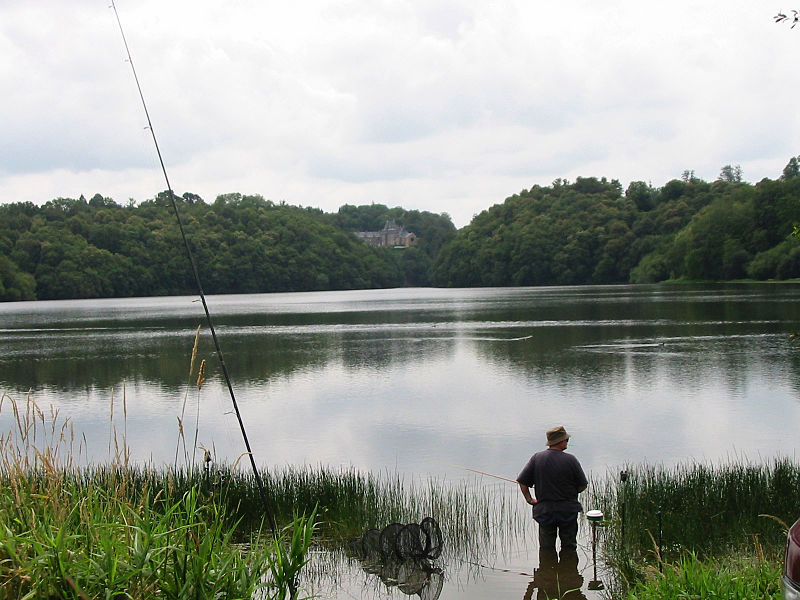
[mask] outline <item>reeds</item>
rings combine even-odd
[[[602,554],[622,589],[631,589],[648,581],[648,573],[659,572],[675,581],[675,568],[686,577],[705,578],[707,570],[721,570],[714,563],[744,556],[752,557],[753,565],[776,563],[785,543],[786,527],[800,516],[800,465],[782,457],[758,464],[739,461],[716,466],[693,463],[682,464],[672,468],[648,465],[628,466],[626,480],[610,476],[603,480],[591,482],[591,506],[602,509],[606,519],[606,527],[600,528]]]
[[[76,441],[69,419],[62,419],[56,411],[45,412],[29,397],[22,404],[3,394],[0,409],[14,413],[13,428],[0,438],[0,597],[5,598],[229,598],[250,597],[259,590],[262,598],[297,598],[300,593],[299,575],[311,544],[337,551],[370,528],[381,528],[393,522],[418,522],[431,515],[442,525],[447,555],[476,558],[498,533],[524,530],[526,519],[495,489],[472,483],[428,480],[407,484],[402,477],[388,473],[379,476],[350,469],[312,467],[273,469],[262,474],[268,496],[284,533],[274,538],[263,534],[263,502],[253,473],[222,463],[200,470],[190,461],[168,468],[130,463],[127,449],[116,440],[109,447],[110,459],[105,465],[80,465],[85,441]]]
[[[773,518],[791,523],[800,515],[800,466],[783,457],[760,464],[738,462],[717,466],[692,463],[679,465],[671,469],[645,465],[629,467],[627,481],[609,478],[591,485],[592,505],[601,507],[607,519],[612,518],[617,526],[611,529],[610,541],[631,553],[645,554],[653,549],[653,540],[662,539],[662,549],[680,548],[701,554],[722,552],[729,548],[752,543],[755,535],[762,543],[782,545],[786,535]]]
[[[279,537],[261,536],[260,525],[245,529],[226,498],[203,481],[196,472],[130,466],[119,451],[108,465],[79,467],[70,449],[75,447],[68,420],[60,421],[56,412],[46,414],[29,397],[23,407],[4,394],[0,407],[12,410],[15,423],[8,433],[0,437],[0,599],[164,598],[169,600],[235,598],[298,598],[297,575],[310,544],[315,518],[295,517],[289,524],[291,544]]]
[[[388,473],[380,475],[360,472],[354,469],[338,469],[321,466],[275,468],[261,473],[269,501],[278,522],[290,522],[297,512],[309,514],[316,509],[319,522],[317,541],[329,548],[342,548],[369,529],[381,529],[391,523],[420,522],[426,515],[435,518],[442,528],[448,553],[455,553],[462,557],[477,555],[490,542],[524,533],[530,522],[530,516],[521,503],[512,501],[508,493],[501,493],[497,486],[486,487],[477,482],[450,482],[433,478],[417,482],[408,482],[400,475]],[[252,473],[218,464],[203,488],[217,495],[246,523],[256,524],[262,518],[263,504]],[[184,473],[176,473],[175,480],[185,482],[189,479]]]

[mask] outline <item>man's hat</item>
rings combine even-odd
[[[568,434],[563,426],[559,426],[551,429],[546,432],[547,440],[547,446],[552,446],[569,439],[570,435]]]

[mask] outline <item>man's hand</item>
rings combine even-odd
[[[521,491],[527,503],[533,506],[539,501],[532,497],[529,487],[523,484],[518,482]]]

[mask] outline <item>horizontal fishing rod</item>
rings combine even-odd
[[[235,395],[221,348],[216,333],[203,289],[196,263],[187,238],[175,197],[162,156],[133,60],[114,0],[111,0],[110,8],[114,11],[129,63],[131,68],[147,121],[147,127],[150,131],[164,178],[167,186],[171,203],[180,231],[210,331],[216,352],[239,425],[247,452],[264,507],[272,532],[276,534],[276,527],[273,515],[269,505],[262,479],[258,470]]]
[[[512,483],[516,484],[519,483],[515,480],[510,479],[502,476],[496,475],[489,473],[466,467],[457,465],[453,465],[454,467],[475,473],[498,479]]]

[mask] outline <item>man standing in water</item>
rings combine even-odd
[[[565,452],[570,437],[562,425],[548,430],[546,434],[548,448],[533,455],[520,473],[517,479],[521,491],[526,501],[533,506],[533,517],[539,525],[539,540],[540,550],[555,550],[557,535],[561,541],[561,552],[574,551],[577,547],[577,514],[583,510],[578,500],[578,494],[587,488],[588,482],[579,461],[571,454]],[[535,499],[531,494],[531,487],[535,488]]]

